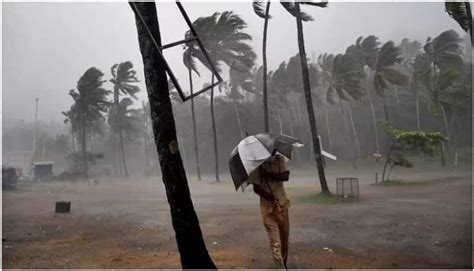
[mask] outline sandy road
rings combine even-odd
[[[306,177],[305,172],[295,171],[292,181],[288,183],[288,192],[292,198],[289,268],[471,268],[471,176],[452,178],[448,174],[407,172],[400,175],[422,183],[389,187],[371,185],[371,177],[363,172],[350,173],[361,178],[361,199],[355,203],[326,203],[307,200],[310,195],[318,192],[313,178]],[[16,191],[3,193],[3,268],[163,268],[180,267],[163,184],[156,178],[151,180],[103,180],[98,186],[89,186],[85,183],[70,184],[60,183],[44,183],[25,186]],[[218,268],[273,268],[266,237],[259,215],[258,200],[250,191],[243,194],[235,191],[229,181],[218,183],[206,181],[198,182],[190,180],[191,189],[194,202],[208,248]],[[54,214],[54,202],[58,200],[72,200],[72,213],[63,215]],[[330,187],[335,191],[333,182]]]

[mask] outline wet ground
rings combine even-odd
[[[290,213],[291,226],[289,268],[471,268],[472,245],[471,232],[472,201],[470,172],[464,171],[453,177],[452,171],[434,167],[401,172],[392,176],[405,180],[406,184],[387,186],[373,185],[373,177],[370,171],[348,169],[346,173],[360,178],[360,200],[353,202],[339,202],[314,199],[319,187],[309,171],[295,170],[287,186],[292,202]],[[99,185],[55,183],[39,183],[20,186],[18,191],[3,191],[3,268],[180,268],[179,260],[163,184],[157,176],[150,179],[100,180]],[[217,266],[221,268],[273,268],[266,235],[259,214],[258,198],[249,189],[244,193],[235,191],[227,176],[221,183],[212,182],[210,177],[200,182],[190,178],[191,191],[208,249]],[[71,201],[71,214],[54,214],[54,203],[60,200]],[[331,190],[335,192],[335,177],[339,171],[333,170],[328,177]]]

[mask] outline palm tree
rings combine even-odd
[[[237,106],[237,101],[244,99],[245,97],[243,94],[243,92],[255,93],[253,82],[253,75],[250,71],[246,72],[241,72],[233,68],[229,68],[229,82],[223,85],[226,90],[226,95],[231,99],[234,109],[240,132],[241,138],[244,138],[245,136],[242,125],[239,112]]]
[[[127,61],[119,64],[114,64],[111,68],[112,79],[109,80],[114,84],[114,103],[115,109],[119,108],[119,99],[120,93],[131,97],[136,98],[135,94],[139,92],[139,87],[132,84],[139,82],[136,76],[136,72],[133,68],[133,62]],[[120,114],[117,114],[118,118],[114,121],[118,122],[114,126],[119,127],[118,131],[120,143],[120,154],[125,176],[128,176],[128,172],[127,167],[123,143],[123,134],[121,128],[122,126],[121,121]]]
[[[424,72],[425,84],[430,92],[432,101],[437,100],[439,89],[448,88],[443,85],[453,83],[456,75],[459,75],[462,68],[462,51],[461,42],[462,40],[456,32],[452,30],[448,30],[443,32],[434,39],[428,38],[426,43],[423,48],[424,52],[423,56],[429,64],[425,65],[428,66],[427,70]],[[439,108],[443,117],[443,121],[447,137],[448,135],[446,110],[444,104],[440,104]],[[442,165],[445,165],[444,152],[444,142],[442,142]]]
[[[472,14],[470,4],[470,2],[458,2],[446,1],[445,3],[445,7],[446,11],[460,26],[464,31],[468,32],[471,38],[471,44],[473,44],[472,35],[473,35],[472,30]]]
[[[138,135],[140,119],[137,115],[137,110],[129,108],[133,103],[130,98],[123,98],[119,103],[118,107],[114,104],[111,108],[109,112],[108,119],[108,124],[111,128],[111,130],[114,134],[119,133],[124,133],[129,139]],[[123,142],[121,142],[122,150],[123,148]],[[126,165],[126,163],[123,164]]]
[[[318,171],[321,187],[323,193],[330,193],[327,184],[324,169],[322,154],[318,136],[317,128],[311,93],[310,81],[308,67],[307,58],[304,43],[303,28],[302,21],[311,21],[313,18],[300,10],[300,4],[305,4],[323,8],[327,6],[327,2],[313,3],[315,2],[280,2],[289,13],[296,18],[298,43],[302,74],[305,98],[308,112],[312,138],[313,149]]]
[[[155,142],[160,159],[159,159],[162,175],[171,212],[172,223],[176,234],[177,246],[180,253],[182,268],[217,269],[210,257],[205,245],[197,216],[191,198],[185,171],[179,150],[176,133],[176,129],[169,92],[166,72],[159,55],[159,48],[161,44],[161,39],[157,16],[156,6],[154,2],[130,2],[132,9],[135,13],[135,17],[140,50],[142,55],[147,92],[150,103],[151,118]]]
[[[375,65],[373,83],[374,89],[377,94],[382,97],[384,108],[384,112],[386,121],[389,122],[388,110],[385,95],[385,90],[389,88],[390,85],[406,85],[408,78],[405,74],[401,73],[396,67],[396,64],[400,64],[402,60],[401,56],[401,50],[398,46],[397,48],[392,41],[388,41],[383,45],[378,52]]]
[[[420,94],[418,80],[418,75],[422,64],[420,56],[422,46],[420,42],[416,41],[411,41],[405,37],[401,42],[399,46],[401,50],[402,62],[402,66],[406,73],[409,74],[409,86],[410,90],[414,92],[415,96],[416,118],[417,127],[417,131],[420,132],[421,130],[420,115]]]
[[[78,90],[70,90],[69,94],[73,99],[75,103],[73,108],[77,108],[77,119],[82,157],[82,162],[81,169],[84,174],[87,174],[88,168],[88,159],[86,143],[86,130],[91,127],[92,123],[100,119],[104,119],[103,115],[107,110],[110,104],[107,100],[107,95],[111,92],[102,88],[102,85],[105,81],[101,79],[104,74],[96,68],[92,67],[87,70],[81,77],[78,82],[76,88]]]
[[[263,8],[263,3],[257,0],[253,0],[253,9],[257,16],[264,19],[263,38],[262,45],[263,71],[263,101],[264,123],[264,131],[269,133],[269,128],[268,105],[268,96],[267,92],[268,90],[267,67],[267,57],[266,52],[267,46],[267,41],[268,21],[271,17],[269,13],[271,1],[267,0],[264,13]]]
[[[374,70],[376,61],[377,53],[379,49],[380,42],[378,42],[378,38],[372,35],[365,38],[361,37],[357,39],[355,44],[350,46],[346,50],[346,54],[351,56],[353,58],[359,63],[361,70],[365,73],[365,77],[366,93],[370,104],[375,138],[375,144],[376,148],[375,153],[379,153],[380,149],[377,120],[373,99],[371,93],[373,89],[372,83],[373,79],[373,74],[372,70]]]
[[[62,114],[66,117],[64,121],[65,124],[70,123],[71,127],[71,135],[72,151],[76,153],[75,141],[75,137],[78,130],[78,121],[79,123],[78,117],[77,110],[74,104],[70,106],[70,110],[65,112],[63,110]]]
[[[251,36],[243,31],[248,25],[239,16],[230,11],[226,11],[222,13],[216,13],[207,17],[201,17],[193,22],[193,26],[203,43],[215,66],[217,66],[222,63],[227,65],[228,67],[244,73],[249,71],[254,65],[256,56],[251,47],[245,42],[251,40]],[[214,87],[212,87],[210,94],[210,103],[214,148],[216,181],[220,181],[219,174],[219,166],[217,136],[214,109]],[[197,45],[193,43],[187,43],[185,48],[191,50],[191,55],[199,60],[204,65],[210,69],[210,65]],[[188,30],[185,35],[185,39],[189,39],[193,35]],[[211,79],[211,84],[214,84],[214,74]]]
[[[324,72],[326,81],[328,86],[326,93],[327,93],[327,101],[333,104],[336,103],[336,96],[341,107],[341,111],[345,122],[343,101],[348,101],[352,100],[359,101],[363,95],[363,91],[361,85],[362,72],[359,68],[358,63],[349,55],[338,54],[333,59],[331,54],[330,56],[324,55],[321,58],[322,66],[326,68],[331,65],[329,71],[325,70]],[[348,103],[349,115],[352,131],[352,136],[355,140],[355,144],[358,157],[361,157],[361,152],[359,138],[354,123],[351,105]]]
[[[201,179],[200,165],[199,158],[199,152],[197,136],[196,118],[195,113],[195,105],[194,100],[195,99],[191,98],[191,108],[192,120],[193,132],[194,148],[195,156],[196,172],[199,182]],[[190,85],[190,94],[193,95],[193,86],[192,71],[199,75],[199,73],[197,70],[194,59],[192,55],[192,51],[189,46],[183,53],[183,62],[187,69],[188,69],[188,73]]]

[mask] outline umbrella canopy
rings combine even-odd
[[[260,133],[260,134],[249,136],[245,138],[232,150],[229,162],[230,171],[236,190],[249,180],[249,175],[276,152],[278,152],[291,160],[292,147],[300,147],[304,145],[297,139],[286,135],[270,133]]]

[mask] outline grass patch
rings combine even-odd
[[[313,194],[298,196],[294,197],[293,201],[296,203],[317,203],[328,204],[343,203],[352,202],[351,200],[347,200],[347,199],[344,201],[340,198],[333,194],[317,193],[319,194]]]

